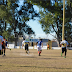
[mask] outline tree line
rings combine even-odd
[[[26,0],[32,3],[33,4],[38,6],[40,10],[39,9],[40,16],[40,20],[39,21],[43,30],[46,34],[50,34],[54,32],[55,32],[56,35],[53,37],[57,39],[58,43],[59,44],[62,39],[62,31],[63,17],[63,0]],[[72,41],[72,0],[65,0],[65,34],[64,35],[66,39],[70,42]]]
[[[13,32],[17,32],[17,33],[22,35],[24,33],[29,34],[33,34],[35,33],[30,26],[27,25],[27,22],[31,19],[35,20],[34,19],[34,17],[39,17],[39,19],[40,17],[39,22],[43,30],[46,34],[50,34],[54,32],[55,32],[55,36],[54,36],[57,40],[59,45],[60,40],[61,42],[62,36],[62,32],[63,16],[63,0],[23,0],[23,5],[19,6],[19,0],[7,0],[5,7],[3,4],[2,6],[2,2],[5,0],[0,0],[2,1],[0,7],[0,32],[2,32],[4,36],[5,35],[7,34],[6,38],[7,38],[11,37],[12,41],[14,39],[13,36]],[[67,40],[71,42],[72,40],[72,22],[71,24],[72,16],[72,0],[65,0],[65,36],[67,39]],[[39,8],[39,13],[36,13],[33,7],[33,5],[37,5]]]
[[[4,37],[5,35],[5,38],[10,40],[11,41],[15,41],[13,40],[17,41],[18,39],[19,38],[14,38],[14,34],[22,35],[27,34],[27,35],[34,34],[35,34],[35,33],[29,25],[27,25],[27,22],[32,19],[33,20],[36,18],[34,17],[39,17],[39,14],[34,10],[33,5],[29,2],[28,2],[25,0],[23,0],[23,5],[19,5],[19,0],[0,0],[0,34],[1,32]]]

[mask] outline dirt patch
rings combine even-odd
[[[24,49],[13,49],[10,51],[11,50],[6,50],[6,56],[4,57],[3,58],[0,54],[0,72],[57,72],[55,71],[60,72],[67,72],[65,71],[70,72],[72,72],[72,55],[71,57],[72,53],[72,50],[68,50],[67,52],[67,56],[68,57],[64,58],[64,53],[62,57],[61,56],[61,50],[43,50],[40,57],[39,55],[38,57],[38,53],[37,50],[31,49],[32,50],[28,50],[30,51],[29,55],[26,54]]]

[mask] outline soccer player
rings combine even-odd
[[[12,49],[8,48],[7,43],[8,45],[8,42],[6,38],[5,44],[7,45],[4,47],[10,50]]]
[[[6,47],[8,50],[8,45],[7,47],[8,42],[6,38]]]
[[[49,44],[47,44],[47,50],[49,50]]]
[[[43,43],[41,38],[36,44],[36,46],[38,51],[39,57],[42,51]],[[42,47],[41,48],[41,46],[42,46]]]
[[[24,39],[22,43],[22,50],[24,45],[25,46],[25,50],[28,55],[29,51],[28,46],[29,42]]]
[[[62,50],[61,57],[63,52],[64,53],[65,50],[65,54],[64,58],[66,58],[66,55],[68,43],[65,39],[59,44],[62,46]]]
[[[2,41],[2,56],[7,56],[5,54],[6,45],[6,41],[5,38],[3,43]],[[4,51],[4,55],[3,54]]]
[[[1,50],[2,52],[2,42],[4,42],[4,40],[2,36],[0,34],[0,55],[2,54]]]

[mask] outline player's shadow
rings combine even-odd
[[[40,68],[53,68],[51,67],[45,67],[33,66],[16,66],[19,67],[29,67]]]
[[[54,59],[56,60],[57,58],[37,58],[40,59],[46,59],[44,60],[48,59],[46,60],[51,59],[53,60]]]
[[[50,56],[53,57],[63,57],[61,56]]]
[[[0,66],[2,66],[1,64]]]
[[[28,52],[31,53],[38,53],[36,52]]]
[[[49,68],[60,69],[72,69],[72,68],[63,68],[51,67],[46,67],[34,66],[16,66],[19,67],[29,67],[40,68]]]
[[[7,52],[10,53],[26,53],[24,52]]]
[[[38,57],[32,56],[27,56],[19,57],[21,56],[17,57],[5,57],[8,58],[35,58],[40,60],[41,58],[41,60],[43,59],[47,60],[46,59],[48,60],[49,59],[59,59],[57,58],[49,58],[51,57],[44,58],[40,57],[42,58]]]
[[[55,68],[58,69],[72,69],[72,68]]]
[[[53,58],[51,58],[37,58],[40,59],[48,59],[46,60],[51,59]]]
[[[37,57],[33,57],[27,56],[28,57],[23,56],[25,57],[5,57],[8,58],[35,58]]]
[[[43,59],[56,59],[54,58],[40,58]]]

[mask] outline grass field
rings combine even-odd
[[[43,50],[41,56],[38,56],[38,54],[37,50],[31,50],[33,49],[28,50],[30,51],[29,55],[26,54],[24,49],[12,49],[11,52],[8,48],[6,51],[6,56],[2,57],[2,55],[0,55],[0,72],[72,72],[72,50],[67,50],[67,56],[68,57],[64,58],[64,53],[62,57],[61,56],[61,50]]]

